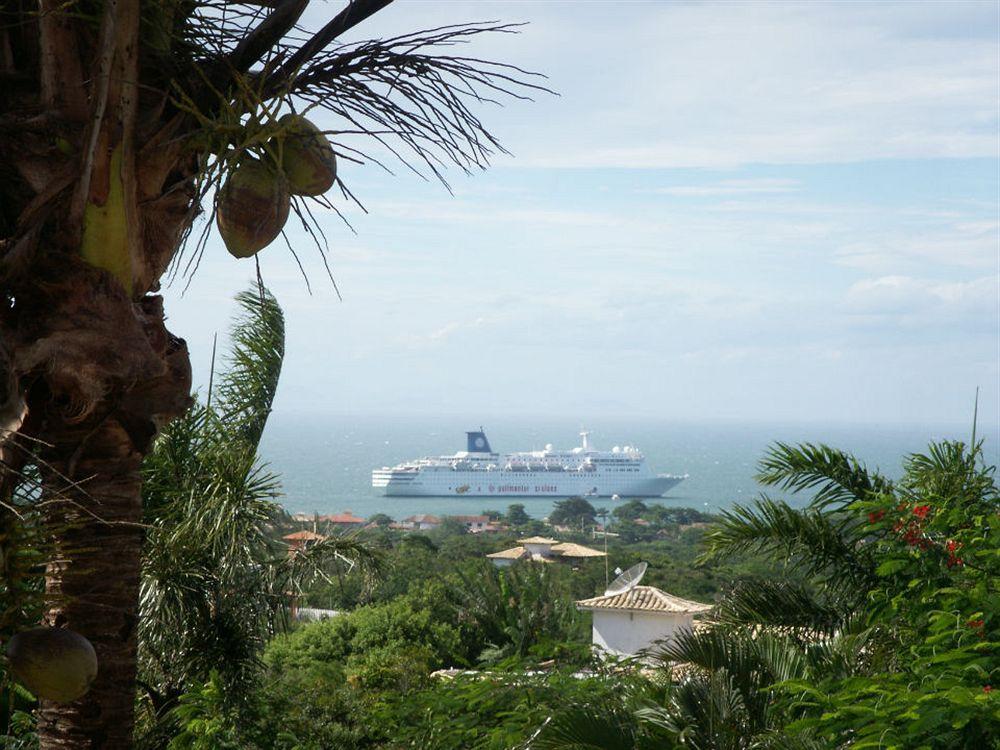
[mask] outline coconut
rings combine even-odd
[[[282,167],[288,180],[291,194],[309,196],[321,195],[331,188],[336,180],[337,168],[336,157],[332,146],[329,141],[317,127],[307,119],[299,115],[287,114],[280,119],[279,123],[285,130],[282,147]]]
[[[276,170],[259,161],[247,159],[243,161],[232,171],[217,197],[216,206],[217,225],[228,250],[234,256],[240,258],[251,257],[268,245],[279,235],[288,217],[290,206],[290,198],[287,180]]]
[[[69,702],[78,699],[88,691],[97,674],[98,666],[95,650],[89,640],[77,633],[67,629],[44,627],[39,627],[16,634],[7,644],[7,657],[14,675],[37,697],[58,702]]]

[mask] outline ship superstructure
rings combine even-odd
[[[484,430],[467,433],[467,449],[448,456],[428,457],[374,470],[372,474],[372,485],[390,496],[408,496],[533,497],[542,496],[559,497],[578,496],[639,498],[660,496],[683,480],[685,476],[654,474],[637,448],[628,445],[607,451],[596,450],[589,444],[589,432],[581,432],[582,444],[570,450],[555,450],[550,443],[543,450],[500,454],[492,450]]]

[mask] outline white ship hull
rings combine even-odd
[[[411,476],[392,476],[393,470],[374,470],[372,486],[382,489],[385,496],[415,497],[424,496],[442,497],[448,496],[483,497],[560,497],[579,496],[637,498],[653,498],[661,496],[683,480],[683,476],[655,476],[625,481],[612,477],[586,476],[551,476],[558,472],[476,471],[448,471],[449,476],[434,476],[442,472],[409,472]]]
[[[550,444],[540,451],[501,454],[492,452],[484,432],[467,432],[468,450],[453,455],[419,459],[392,467],[383,467],[372,472],[372,485],[388,496],[534,497],[567,497],[571,496],[645,498],[660,497],[686,477],[652,473],[638,449],[628,446],[607,451],[594,450],[587,442],[587,433],[582,433],[583,445],[568,451],[553,450]]]

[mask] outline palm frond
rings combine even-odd
[[[284,318],[281,308],[269,290],[262,287],[238,293],[236,300],[241,312],[231,332],[232,345],[227,360],[227,368],[220,378],[217,412],[230,439],[238,440],[256,449],[271,409],[280,376],[284,353]]]
[[[687,682],[707,679],[720,672],[725,674],[726,683],[739,693],[741,705],[746,714],[745,721],[753,734],[769,726],[772,707],[769,688],[779,682],[808,675],[809,665],[802,649],[795,640],[776,633],[746,629],[730,629],[718,627],[709,627],[696,630],[682,630],[650,654],[655,660],[668,666],[682,665],[689,673]]]
[[[370,40],[317,53],[291,82],[286,93],[292,98],[331,111],[356,130],[368,134],[419,175],[420,170],[406,153],[444,183],[442,168],[448,162],[464,170],[486,166],[492,153],[505,151],[469,107],[473,103],[497,103],[497,97],[525,99],[532,93],[551,92],[538,82],[542,77],[513,66],[442,52],[448,48],[461,45],[482,34],[516,34],[518,25],[486,23],[448,26],[382,40]]]
[[[982,442],[970,448],[961,441],[944,441],[930,444],[926,453],[917,453],[907,456],[904,462],[904,477],[901,483],[901,490],[908,496],[948,498],[965,506],[977,506],[996,507],[1000,501],[1000,492],[994,480],[995,467],[976,464],[982,457]]]
[[[540,731],[530,744],[531,750],[636,750],[640,747],[637,728],[638,722],[632,713],[618,706],[603,706],[588,705],[571,707],[555,715]]]
[[[746,750],[756,728],[745,702],[745,696],[726,669],[721,668],[709,674],[689,678],[672,690],[666,706],[648,707],[637,712],[637,717],[646,723],[666,729],[679,745],[697,750]]]
[[[781,501],[775,501],[765,496],[758,500],[753,508],[737,505],[721,514],[721,520],[712,526],[705,536],[706,551],[701,558],[707,561],[744,553],[760,553],[782,560],[810,575],[822,576],[828,581],[836,583],[867,583],[874,579],[874,566],[865,547],[861,545],[858,521],[849,516],[839,516],[813,509],[796,509]]]
[[[808,489],[818,488],[812,502],[814,508],[823,508],[829,505],[845,505],[858,500],[869,500],[872,496],[891,492],[892,483],[877,472],[871,472],[852,455],[825,445],[808,443],[793,445],[777,441],[768,451],[759,464],[759,472],[755,478],[762,484],[796,492]]]
[[[723,598],[712,612],[713,619],[725,626],[744,626],[762,625],[793,636],[799,632],[807,638],[820,633],[832,635],[839,629],[854,610],[863,591],[854,597],[838,595],[832,599],[821,595],[811,586],[799,581],[776,579],[740,580]]]

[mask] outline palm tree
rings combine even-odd
[[[181,695],[215,675],[231,705],[236,707],[249,693],[260,666],[259,657],[268,638],[287,621],[289,596],[297,595],[312,578],[347,560],[363,574],[378,570],[378,558],[367,544],[353,536],[333,537],[293,554],[274,539],[275,525],[282,511],[275,499],[280,493],[279,479],[263,466],[256,453],[278,384],[284,350],[284,322],[280,307],[266,288],[243,292],[236,298],[242,313],[234,326],[228,363],[206,405],[196,404],[164,430],[144,464],[144,501],[148,530],[143,555],[139,634],[140,684],[156,718],[168,717]]]
[[[389,150],[415,171],[440,177],[446,163],[467,170],[484,166],[499,145],[469,108],[472,103],[523,95],[533,87],[529,75],[515,68],[438,51],[487,31],[512,32],[504,25],[455,26],[378,41],[336,45],[335,39],[388,4],[391,0],[353,0],[315,34],[296,26],[310,0],[273,0],[239,3],[228,0],[13,0],[0,6],[0,433],[4,440],[4,483],[25,464],[38,465],[57,547],[48,568],[46,622],[78,631],[93,641],[101,667],[89,695],[69,705],[43,704],[40,713],[41,747],[130,747],[132,736],[143,524],[141,465],[160,429],[190,406],[191,373],[186,343],[165,328],[162,298],[156,294],[167,269],[186,275],[196,269],[206,234],[184,245],[204,202],[241,161],[275,159],[271,138],[280,135],[279,114],[316,106],[339,118],[336,150],[342,160],[362,161],[370,144]],[[333,207],[320,197],[294,200],[294,215],[311,226],[311,200]]]
[[[581,620],[573,605],[564,572],[545,565],[526,563],[500,569],[488,563],[481,563],[468,571],[458,570],[453,583],[453,603],[456,619],[475,631],[477,642],[490,644],[479,654],[472,655],[481,663],[490,664],[509,658],[523,659],[528,656],[530,649],[546,641],[557,642],[571,639]]]
[[[757,478],[762,484],[796,492],[815,488],[815,496],[805,508],[792,508],[788,503],[763,496],[751,507],[737,505],[722,513],[722,518],[705,537],[706,551],[701,559],[706,562],[744,553],[756,553],[786,564],[786,577],[738,583],[716,610],[716,617],[726,624],[766,625],[793,634],[797,632],[830,634],[842,630],[862,604],[866,593],[875,584],[877,564],[870,545],[864,543],[870,532],[862,514],[847,508],[853,504],[891,495],[893,483],[876,472],[871,472],[851,455],[822,445],[776,443],[761,462]]]

